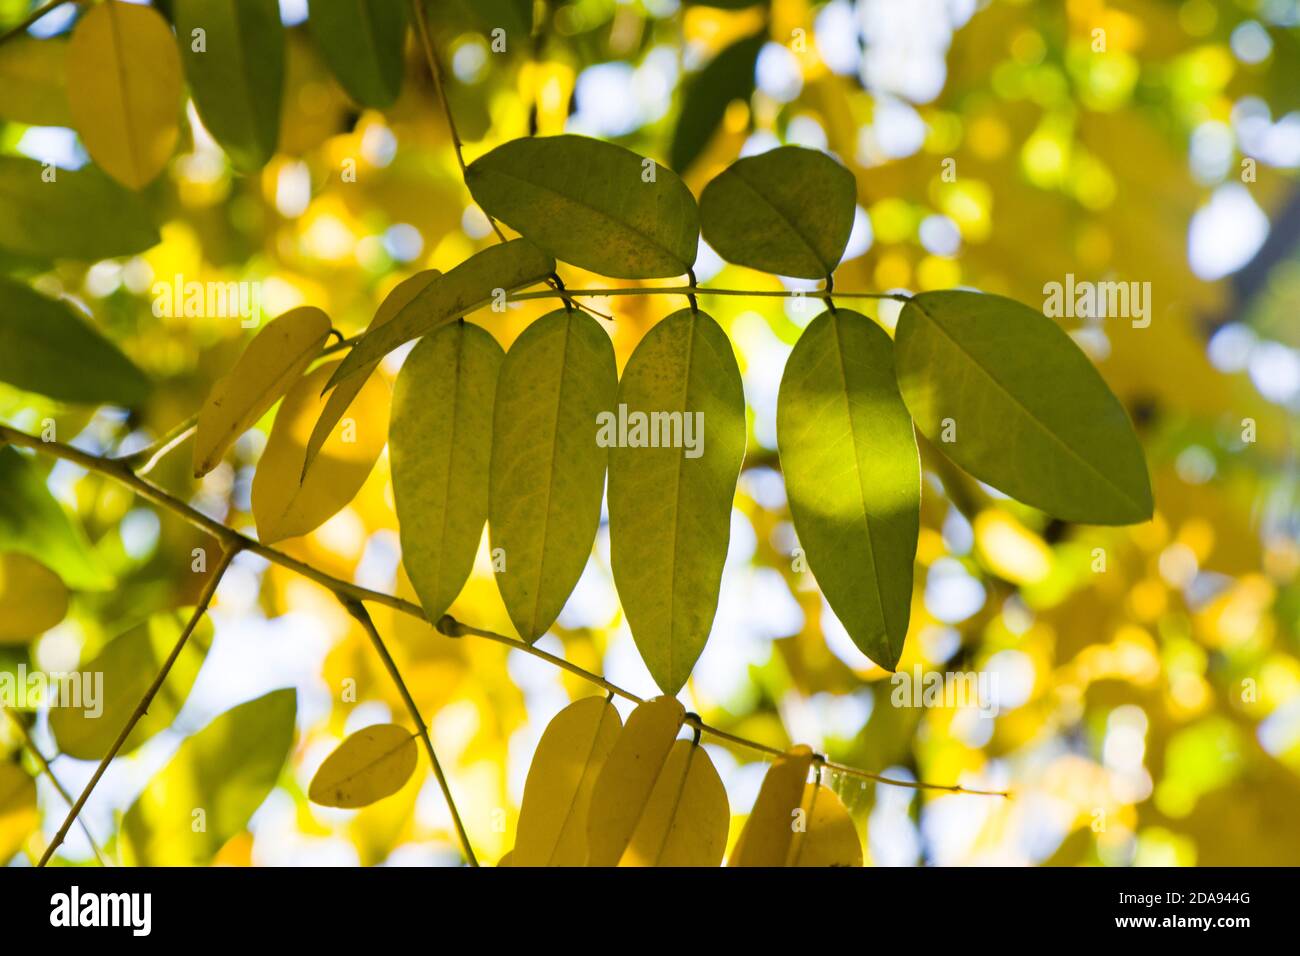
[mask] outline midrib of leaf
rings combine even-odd
[[[450,418],[450,431],[445,473],[445,480],[442,499],[441,531],[437,553],[437,565],[436,574],[440,592],[444,585],[443,578],[444,550],[448,535],[450,509],[450,495],[453,482],[457,425],[460,407],[462,380],[462,352],[466,345],[466,332],[462,323],[458,332],[458,341],[455,353],[453,401]],[[479,530],[481,536],[483,530],[480,525]]]
[[[971,365],[978,370],[1017,408],[1045,435],[1054,443],[1064,450],[1070,458],[1083,465],[1086,470],[1101,479],[1103,484],[1119,494],[1120,498],[1135,506],[1139,512],[1143,510],[1142,506],[1089,461],[1083,457],[1060,438],[1009,390],[1003,384],[993,373],[982,364],[953,337],[936,318],[919,305],[914,297],[909,304],[917,308],[956,350],[968,359]]]
[[[785,212],[770,201],[738,171],[733,169],[739,182],[743,183],[747,189],[769,209],[773,211],[786,225],[791,233],[802,243],[805,249],[818,264],[821,268],[826,268],[826,264],[811,243],[810,239],[802,232],[796,223],[787,216]]]
[[[673,262],[683,266],[680,274],[684,274],[688,266],[675,252],[662,245],[655,239],[582,200],[550,187],[494,166],[484,167],[493,173],[524,184],[544,193],[549,193],[565,201],[584,208],[618,231],[632,236],[650,246]]]
[[[546,866],[552,866],[561,841],[576,806],[576,798],[589,771],[596,744],[600,737],[601,731],[608,716],[608,709],[602,708],[601,713],[590,741],[574,793],[574,799],[570,800],[556,833],[556,837],[547,856]]]
[[[670,838],[675,828],[676,820],[686,786],[689,779],[692,763],[697,751],[697,746],[692,745],[688,753],[683,772],[677,787],[664,830],[664,834],[654,858],[653,865],[658,868]],[[671,746],[668,754],[671,756]],[[635,835],[635,827],[632,834]],[[644,806],[642,812],[644,814]]]
[[[881,624],[886,646],[892,655],[892,647],[885,618],[884,601],[880,586],[872,524],[866,501],[865,477],[862,472],[858,453],[853,404],[850,399],[848,373],[841,336],[840,317],[832,314],[831,319],[834,329],[834,339],[849,427],[854,472],[857,477],[856,485],[867,534],[868,551],[871,562],[871,578],[875,591]]]
[[[547,467],[548,478],[545,489],[543,532],[541,547],[533,591],[529,621],[529,635],[536,633],[542,584],[545,579],[546,566],[552,519],[551,504],[555,482],[556,464],[556,446],[558,442],[560,411],[563,406],[564,392],[567,377],[569,347],[571,338],[572,313],[566,319],[564,327],[564,343],[562,348],[559,381],[548,443],[549,459]]]
[[[673,532],[672,546],[670,551],[672,564],[670,574],[670,585],[667,602],[668,618],[668,679],[672,682],[674,675],[674,653],[676,642],[675,600],[677,591],[677,581],[680,565],[678,555],[681,533],[680,523],[681,517],[680,503],[682,476],[685,460],[684,449],[678,449],[674,492],[672,498],[673,518],[672,522]],[[682,398],[683,430],[685,427],[685,416],[688,415],[696,337],[699,329],[699,312],[692,312],[690,319],[690,334],[685,366],[686,370]]]
[[[111,37],[111,54],[118,79],[123,123],[127,133],[126,144],[130,162],[136,179],[144,179],[144,170],[137,152],[135,133],[138,127],[132,115],[130,90],[128,84],[128,70],[117,19],[117,13],[114,5],[110,2],[106,7]]]

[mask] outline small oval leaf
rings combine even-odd
[[[863,852],[856,826],[844,805],[836,794],[826,786],[810,782],[805,788],[800,806],[804,823],[803,829],[794,832],[785,866],[794,867],[859,867],[863,865]]]
[[[307,442],[325,404],[323,388],[338,363],[322,365],[301,379],[284,397],[252,481],[251,503],[260,541],[267,544],[311,532],[347,505],[364,484],[387,441],[390,389],[381,377],[371,377],[345,412],[345,427],[333,431],[309,469],[303,470]]]
[[[56,626],[66,615],[69,599],[68,590],[59,576],[35,558],[19,552],[0,552],[0,644],[25,642]]]
[[[520,810],[517,838],[510,864],[516,866],[584,866],[588,857],[587,834],[590,805],[596,781],[618,738],[623,723],[609,699],[591,696],[569,705],[551,720],[538,745],[529,770]]]
[[[360,808],[376,802],[397,792],[415,772],[418,756],[415,733],[397,725],[382,724],[364,728],[351,734],[325,759],[310,783],[308,794],[310,800],[318,805],[341,808]]]
[[[87,9],[73,30],[67,54],[67,87],[70,110],[77,131],[90,156],[106,173],[129,188],[139,190],[155,179],[170,157],[178,139],[182,92],[181,65],[175,39],[166,20],[152,7],[110,0]]]
[[[1054,321],[1020,303],[1001,296],[959,291],[944,291],[919,294],[904,305],[897,325],[895,359],[901,394],[918,428],[937,448],[972,475],[1022,502],[1064,520],[1092,524],[1128,524],[1148,520],[1154,511],[1150,483],[1143,451],[1125,410],[1084,353]]]
[[[428,333],[445,323],[497,301],[504,303],[504,294],[544,280],[554,272],[555,261],[524,238],[485,248],[445,274],[437,277],[415,294],[393,319],[367,333],[346,356],[329,383],[330,388],[368,368],[398,346]]]
[[[400,91],[404,65],[403,51],[406,25],[405,5],[388,0],[356,0],[352,3],[333,0],[310,0],[308,23],[326,63],[352,99],[365,106],[381,109],[392,104]]]
[[[699,234],[698,210],[694,198],[675,173],[618,145],[576,135],[512,139],[470,164],[465,178],[476,201],[490,215],[506,223],[558,259],[607,276],[630,279],[675,276],[688,272],[696,258]]]
[[[711,316],[686,309],[673,314],[649,331],[631,356],[620,382],[617,411],[605,416],[597,440],[610,448],[608,496],[612,568],[617,589],[636,644],[652,676],[664,693],[675,694],[684,685],[708,637],[717,605],[721,575],[727,552],[735,487],[745,450],[746,430],[743,384],[729,339]]]
[[[530,643],[545,633],[558,616],[587,563],[599,524],[608,451],[596,441],[598,415],[612,409],[619,389],[616,361],[609,335],[585,313],[561,310],[544,316],[526,328],[507,353],[498,384],[494,415],[489,518],[492,549],[503,548],[508,562],[496,575],[503,601],[520,636]]]
[[[389,437],[393,490],[400,531],[403,564],[428,619],[436,623],[455,600],[470,573],[488,514],[489,480],[494,399],[504,352],[491,334],[473,323],[452,323],[423,338],[405,359],[394,389]]]
[[[26,286],[0,277],[0,381],[68,402],[108,403],[129,407],[139,405],[149,393],[150,383],[144,374],[114,345],[65,302],[48,298]]]
[[[199,414],[193,449],[194,477],[201,477],[216,467],[227,450],[247,430],[301,377],[304,370],[319,354],[330,331],[330,320],[322,310],[314,307],[300,307],[285,313],[270,322],[253,338],[229,373],[216,382]]]
[[[893,344],[883,329],[861,313],[843,310],[823,312],[805,329],[787,361],[778,398],[777,433],[781,462],[796,532],[822,592],[855,644],[880,666],[892,671],[901,655],[910,613],[914,561],[919,531],[920,464],[912,423],[898,391],[893,368]]]
[[[718,867],[724,858],[730,818],[729,805],[722,782],[707,752],[692,740],[678,740],[672,746],[627,845],[617,862],[618,866],[665,867]]]
[[[277,0],[174,0],[173,9],[183,64],[196,107],[204,125],[230,157],[233,165],[241,171],[258,170],[274,154],[278,139],[285,70],[285,37]]]
[[[700,197],[701,223],[705,239],[720,256],[730,262],[779,275],[816,279],[830,275],[841,259],[852,229],[856,206],[856,182],[851,172],[823,152],[795,146],[785,146],[737,161],[708,184]]]
[[[812,761],[812,750],[800,744],[776,759],[765,775],[758,796],[732,851],[729,861],[731,867],[783,867],[789,855],[793,835],[794,811],[800,808]]]

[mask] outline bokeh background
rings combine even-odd
[[[1041,307],[1046,282],[1117,280],[1152,284],[1151,326],[1101,316],[1061,319],[1129,409],[1147,451],[1157,500],[1154,520],[1131,528],[1078,527],[1051,520],[927,458],[912,626],[900,669],[990,674],[997,717],[968,708],[891,706],[889,676],[855,649],[798,563],[775,450],[775,399],[786,355],[820,303],[722,297],[701,302],[731,334],[743,371],[751,428],[714,632],[682,700],[710,723],[778,747],[803,741],[838,761],[897,777],[1013,791],[1012,800],[922,792],[827,776],[859,824],[870,864],[1300,864],[1300,560],[1296,449],[1300,377],[1300,6],[1293,0],[1030,1],[780,0],[721,9],[669,0],[545,2],[533,37],[517,28],[520,3],[440,0],[429,7],[468,159],[514,137],[572,131],[613,140],[678,168],[695,193],[733,159],[787,142],[829,150],[857,175],[859,212],[836,289],[876,291],[977,287]],[[259,175],[237,176],[190,107],[179,153],[146,195],[164,222],[162,244],[137,257],[43,271],[37,288],[75,297],[160,385],[142,413],[85,412],[0,385],[0,419],[33,432],[49,416],[78,447],[103,452],[137,449],[192,414],[247,340],[237,320],[153,316],[153,284],[172,280],[260,282],[267,318],[302,303],[322,306],[345,333],[362,330],[387,291],[415,270],[451,267],[495,239],[464,187],[424,60],[412,42],[401,99],[387,112],[358,111],[326,71],[310,39],[303,0],[281,0],[290,43],[280,151]],[[314,807],[304,795],[313,771],[347,732],[406,714],[363,634],[328,591],[245,553],[219,587],[211,652],[175,725],[111,767],[83,816],[110,852],[119,816],[184,738],[233,705],[283,685],[299,689],[299,739],[277,789],[217,860],[228,864],[448,864],[460,860],[441,795],[425,766],[399,794],[359,812]],[[455,641],[380,608],[374,614],[426,715],[476,851],[488,863],[509,850],[529,761],[546,722],[570,700],[599,690],[538,660],[473,637]],[[136,619],[195,600],[190,549],[212,543],[106,481],[63,462],[48,472],[48,486],[83,522],[115,590],[74,595],[67,619],[28,646],[0,646],[0,666],[69,670]],[[386,454],[351,507],[286,550],[348,580],[406,596]],[[619,610],[603,527],[587,570],[544,647],[645,696],[656,693]],[[197,485],[184,445],[152,477],[205,512],[250,531],[249,489],[270,417]],[[0,150],[74,168],[89,161],[72,130],[0,121]],[[622,364],[649,325],[681,304],[666,296],[600,299]],[[706,741],[738,817],[749,811],[767,764],[758,754]],[[510,635],[485,549],[453,615]],[[704,246],[695,272],[713,286],[776,290],[782,280],[724,264]],[[552,302],[474,316],[506,345]],[[39,827],[48,839],[67,807],[42,779]],[[53,770],[76,793],[94,765],[60,755]],[[39,37],[67,32],[77,12],[68,4],[36,24]],[[72,829],[62,859],[94,862],[83,833]],[[0,0],[0,28],[27,14],[23,0]],[[569,287],[609,285],[608,280],[562,267]],[[43,844],[39,835],[12,841],[16,866]],[[897,302],[863,309],[892,330]],[[0,721],[0,749],[18,750],[11,726]],[[42,717],[35,735],[48,755],[56,749]],[[507,28],[507,51],[491,51],[493,27]]]

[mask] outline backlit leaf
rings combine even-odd
[[[0,865],[4,865],[23,847],[31,836],[39,830],[41,818],[37,798],[36,782],[17,762],[0,758]]]
[[[330,319],[320,308],[300,307],[278,316],[257,333],[229,372],[215,383],[199,415],[193,449],[194,475],[200,477],[214,469],[231,445],[263,415],[300,377],[309,364],[319,355],[330,330]]]
[[[434,278],[402,308],[392,320],[366,334],[348,354],[329,383],[330,388],[369,367],[402,344],[432,331],[441,325],[492,303],[496,297],[542,281],[555,271],[554,260],[525,239],[518,239],[485,248],[445,274]]]
[[[608,488],[612,568],[620,599],[642,657],[660,689],[673,695],[684,685],[708,637],[716,609],[721,576],[729,541],[732,503],[746,441],[744,397],[739,369],[728,337],[710,316],[685,309],[667,317],[647,333],[626,365],[620,384],[617,430],[605,438],[611,445]],[[652,437],[660,447],[647,447]]]
[[[278,138],[282,90],[285,70],[285,39],[277,0],[174,0],[173,9],[182,59],[195,104],[204,125],[225,150],[236,168],[247,171],[259,169],[274,154]],[[346,2],[334,6],[351,7]]]
[[[698,210],[694,198],[675,173],[618,145],[572,134],[511,140],[471,163],[466,178],[475,200],[490,215],[506,223],[558,259],[608,276],[631,279],[684,275],[695,261],[699,233]]]
[[[701,196],[701,223],[705,239],[722,258],[738,264],[781,275],[817,279],[830,275],[841,259],[852,229],[856,206],[856,182],[851,172],[821,151],[785,145],[762,154],[738,160],[708,184]]]
[[[61,752],[82,760],[98,760],[107,753],[173,649],[192,612],[192,607],[158,612],[109,641],[95,657],[82,663],[75,675],[84,695],[89,687],[99,688],[93,707],[88,700],[62,702],[50,710],[49,724]],[[127,754],[170,725],[182,707],[210,650],[214,629],[210,618],[205,615],[198,623],[147,712],[136,725],[120,752]]]
[[[361,729],[348,736],[324,761],[311,781],[308,794],[311,801],[320,805],[343,808],[363,807],[396,793],[414,773],[418,758],[415,732],[394,724],[380,724]]]
[[[324,59],[349,95],[360,104],[380,109],[392,104],[400,90],[404,63],[403,50],[406,24],[405,5],[387,0],[356,0],[352,3],[333,0],[310,0],[308,23]]]
[[[1125,410],[1083,352],[1055,322],[1017,302],[1000,296],[958,291],[919,294],[903,307],[897,327],[895,357],[900,391],[917,426],[936,447],[973,476],[1019,500],[1064,520],[1094,524],[1129,524],[1149,519],[1154,506],[1143,452]]]
[[[859,867],[863,865],[862,845],[855,824],[838,796],[826,786],[815,783],[807,783],[800,806],[802,812],[804,827],[793,832],[789,853],[784,865],[795,867]]]
[[[795,811],[800,808],[812,760],[812,750],[801,744],[775,760],[765,775],[758,795],[729,859],[729,866],[764,867],[783,867],[789,857],[796,819]]]
[[[81,528],[74,525],[47,489],[43,475],[32,462],[12,447],[0,447],[0,551],[20,552],[41,561],[57,574],[69,588],[76,590],[108,590],[114,581],[95,556]]]
[[[511,866],[583,866],[588,859],[587,834],[590,805],[596,781],[618,738],[623,724],[616,709],[605,697],[587,697],[568,706],[551,720],[538,745],[530,767],[521,804],[517,836]]]
[[[893,365],[893,344],[884,330],[862,314],[841,309],[822,313],[805,329],[787,361],[778,399],[777,430],[782,467],[796,532],[823,594],[856,645],[879,665],[892,670],[901,655],[909,621],[914,561],[919,530],[920,466],[912,422],[898,392]]]
[[[251,494],[252,510],[261,542],[270,543],[311,532],[351,502],[371,472],[387,440],[390,388],[382,378],[372,376],[346,410],[343,426],[333,431],[309,469],[304,472],[305,447],[327,400],[321,392],[338,363],[322,365],[300,380],[283,399],[254,476]]]
[[[141,189],[156,177],[170,157],[177,143],[182,92],[181,65],[176,41],[166,20],[151,7],[111,0],[90,7],[76,23],[67,52],[67,92],[74,125],[89,154],[106,173],[131,189]]]
[[[50,299],[21,284],[0,278],[0,381],[69,402],[108,403],[129,407],[139,404],[149,393],[149,379],[110,341],[104,337],[66,302]]]
[[[69,598],[67,588],[57,574],[31,556],[17,552],[0,552],[0,643],[23,642],[39,635],[58,624],[66,615]]]
[[[314,428],[308,444],[304,467],[309,467],[330,434],[378,364],[378,360],[332,390],[324,409]],[[387,323],[420,291],[442,273],[436,270],[425,270],[407,278],[392,289],[381,304],[366,331],[370,331]]]
[[[616,360],[609,335],[590,317],[576,310],[553,312],[531,324],[511,346],[501,371],[494,411],[489,520],[492,547],[503,549],[507,564],[497,570],[497,581],[507,610],[520,636],[531,642],[542,636],[556,619],[586,566],[599,523],[608,451],[596,442],[598,414],[613,408],[618,388]]]
[[[0,87],[5,93],[0,99],[0,119],[38,126],[71,127],[72,121],[66,86],[66,69],[67,41],[60,39],[36,39],[26,34],[8,39],[0,48]]]
[[[159,234],[150,213],[139,197],[118,185],[93,165],[77,171],[49,168],[36,161],[14,156],[0,156],[0,248],[20,255],[49,258],[99,259],[142,252],[159,242]]]
[[[124,858],[132,866],[204,866],[229,839],[241,831],[275,786],[293,742],[296,713],[296,691],[283,688],[235,707],[214,719],[202,730],[185,740],[167,765],[155,776],[123,818]],[[195,825],[197,813],[202,813],[202,829]]]
[[[686,81],[682,103],[670,150],[670,166],[683,173],[703,151],[722,121],[728,106],[732,101],[740,100],[748,104],[755,90],[755,70],[758,56],[767,39],[767,30],[740,40],[720,52],[698,73]]]
[[[394,388],[389,436],[393,491],[401,538],[403,564],[427,617],[435,623],[455,600],[470,573],[488,514],[489,480],[494,399],[504,352],[491,334],[473,323],[452,323],[423,338],[406,358]]]

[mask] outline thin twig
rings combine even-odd
[[[562,297],[610,297],[648,295],[701,296],[720,296],[798,298],[829,300],[831,294],[824,290],[755,290],[720,288],[708,288],[691,284],[684,286],[658,287],[636,286],[613,288],[582,289],[566,288],[562,296],[557,292],[546,290],[513,293],[508,296],[508,301],[518,301]],[[902,293],[846,292],[836,291],[833,295],[839,299],[888,300],[903,302],[911,301],[911,296]]]
[[[205,583],[191,616],[159,671],[109,750],[101,760],[95,772],[70,810],[66,818],[37,865],[44,868],[61,844],[110,763],[121,749],[139,721],[147,711],[193,631],[206,612],[224,573],[237,552],[238,548],[225,548],[215,568]]]
[[[426,724],[395,663],[364,605],[358,600],[350,598],[339,598],[351,615],[359,621],[378,653],[404,701],[410,716],[415,723],[452,818],[462,852],[472,868],[479,866],[444,773],[433,746]]]
[[[72,797],[54,773],[49,760],[42,753],[31,734],[30,729],[14,709],[7,706],[3,708],[22,737],[26,748],[40,767],[42,772],[71,809],[74,801]],[[86,837],[98,862],[105,867],[109,865],[84,820],[78,817],[78,824]]]
[[[34,10],[21,22],[0,36],[0,45],[12,38],[24,33],[27,29],[55,9],[73,0],[50,0],[48,2]]]
[[[366,588],[332,576],[282,552],[249,538],[236,530],[203,514],[159,487],[137,476],[114,460],[101,458],[58,442],[46,442],[37,437],[5,425],[0,425],[0,439],[78,464],[88,470],[100,473],[131,488],[143,497],[215,537],[228,548],[249,551],[315,582],[341,596],[385,606],[423,621],[427,619],[420,606],[397,596]],[[633,703],[640,703],[644,700],[603,677],[521,640],[463,623],[447,614],[434,625],[437,631],[451,638],[474,636],[493,641],[546,661]],[[958,786],[899,780],[885,777],[860,769],[827,761],[825,765],[845,775],[905,788],[1008,797],[1008,792],[975,790]],[[780,755],[781,750],[734,735],[700,722],[700,730],[714,737],[764,754]]]

